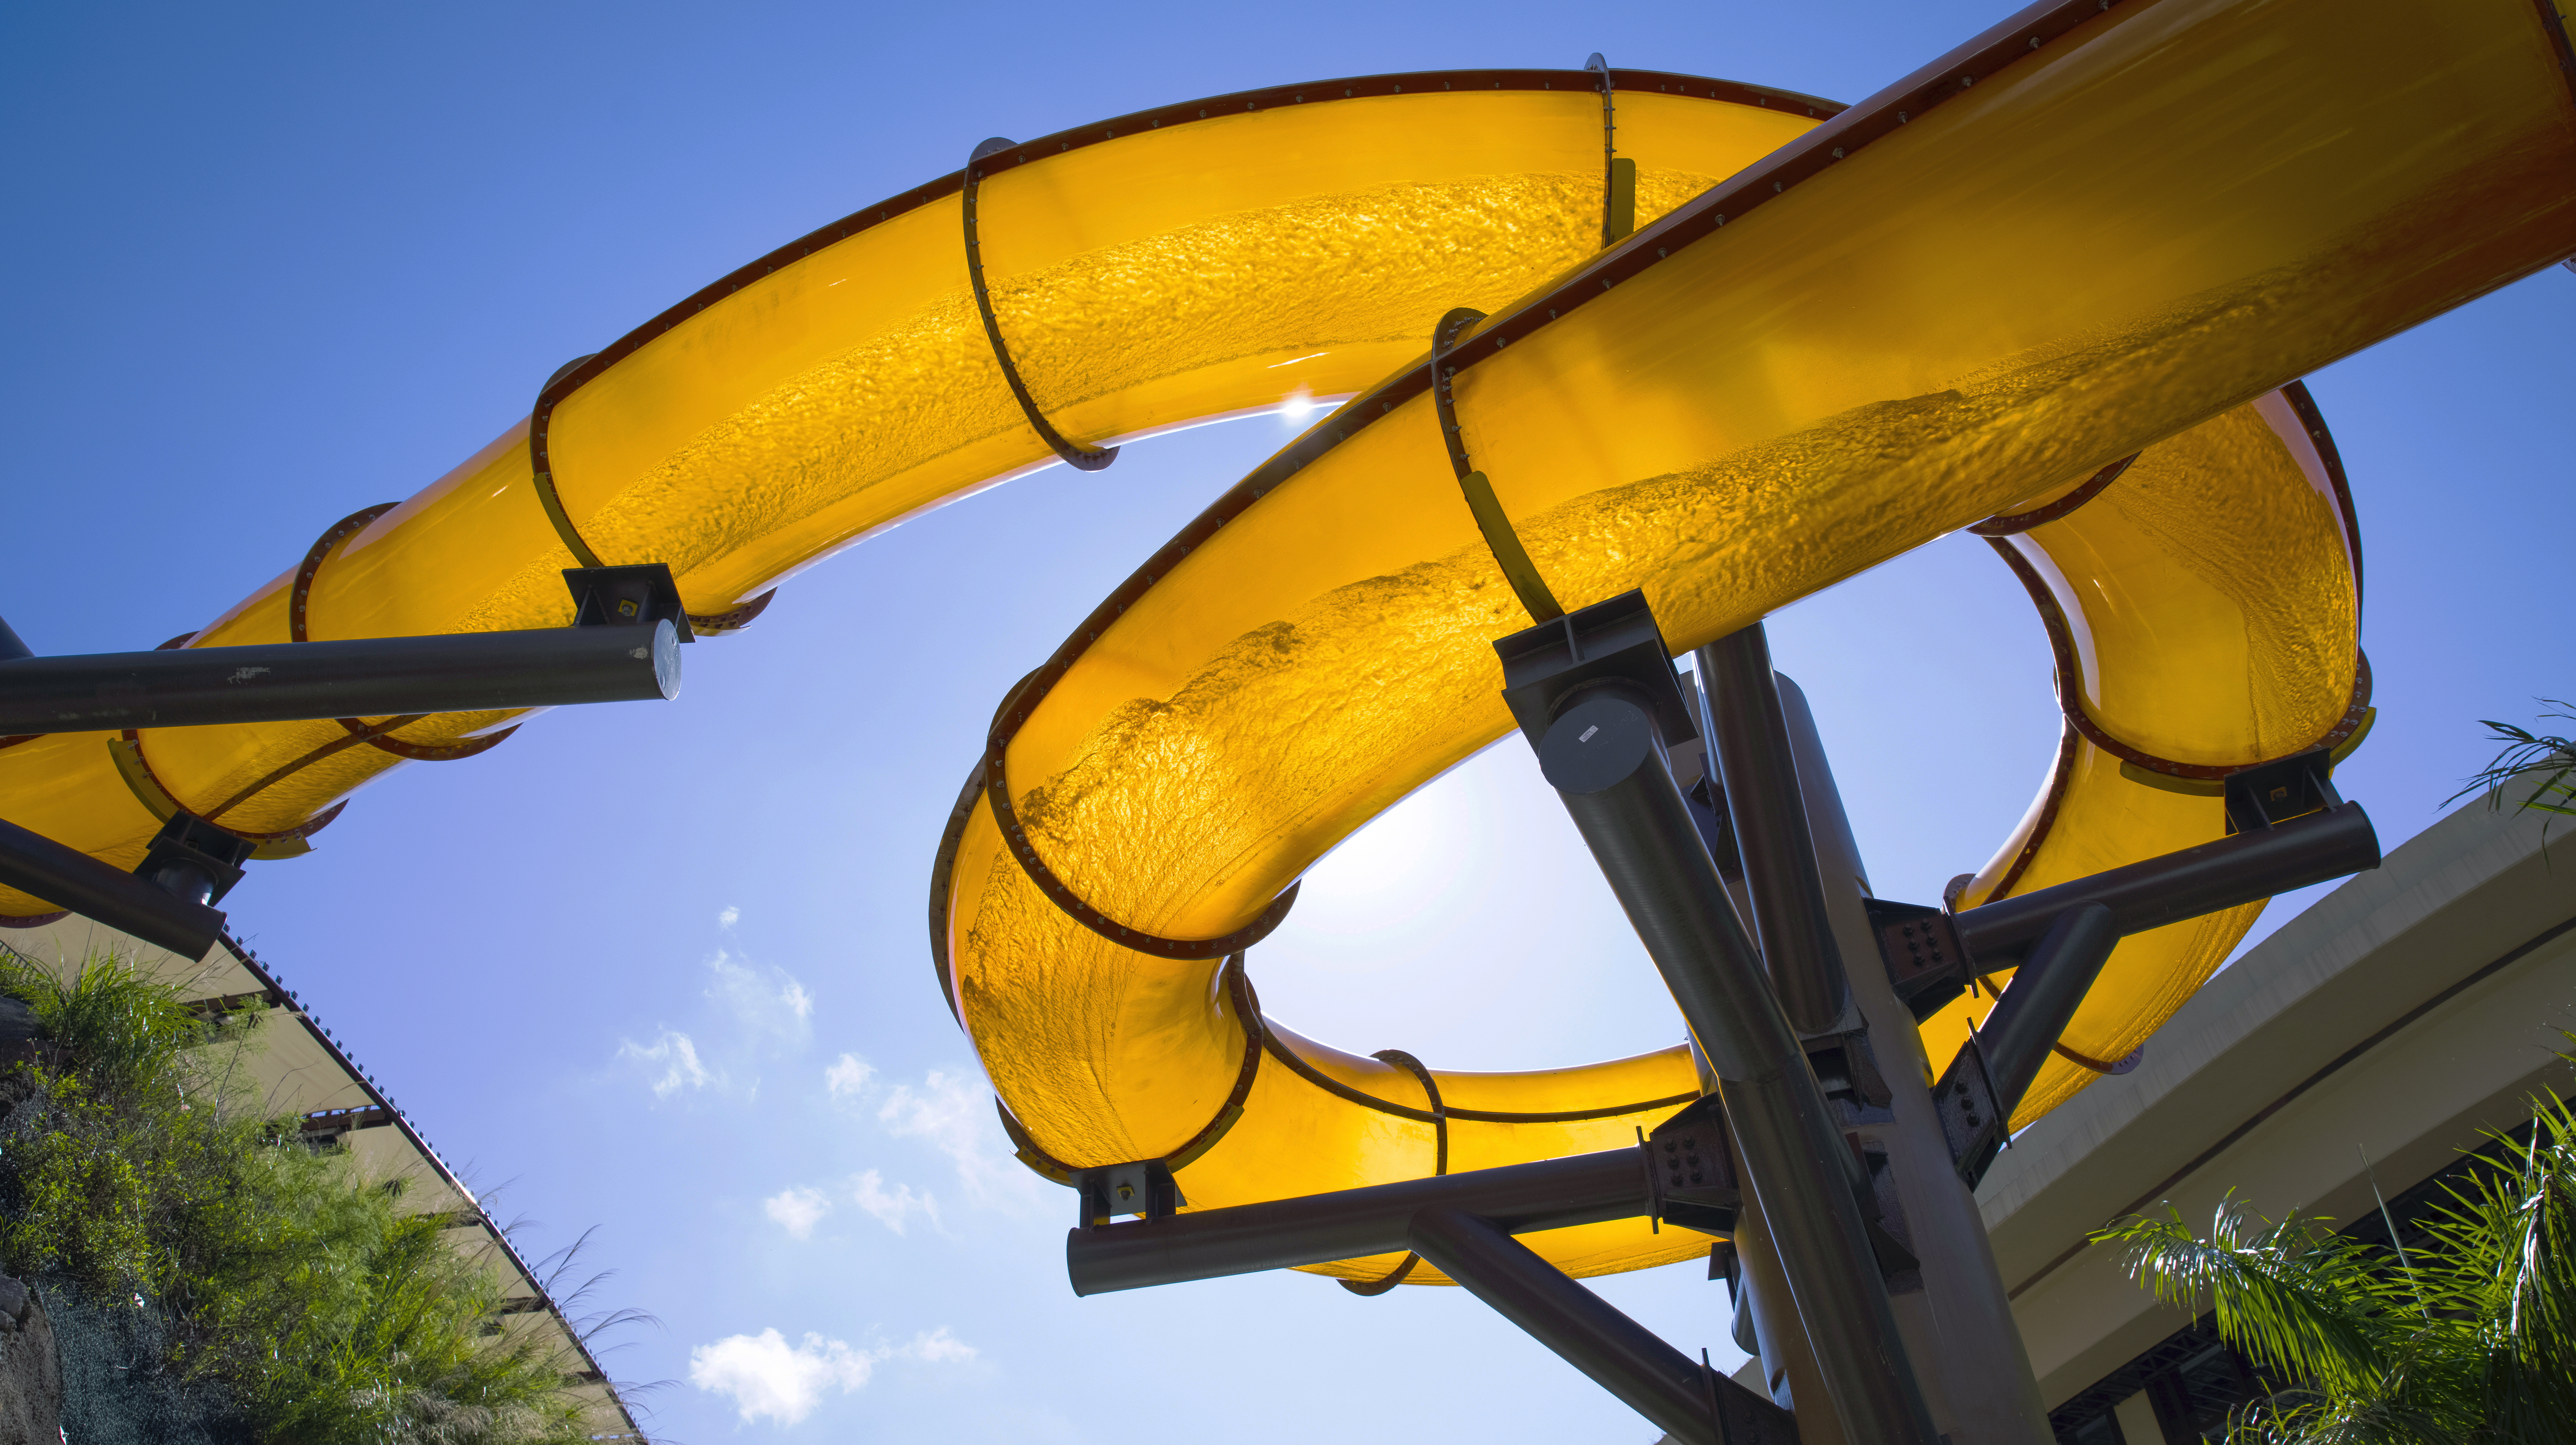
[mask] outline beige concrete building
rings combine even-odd
[[[2468,804],[2390,853],[2380,869],[2351,878],[2217,975],[2151,1040],[2134,1072],[2105,1078],[2015,1138],[1977,1193],[2058,1438],[2076,1445],[2153,1445],[2202,1439],[2254,1385],[2212,1332],[2154,1299],[2123,1273],[2116,1250],[2085,1242],[2103,1224],[2170,1203],[2201,1227],[2231,1190],[2270,1218],[2295,1209],[2377,1229],[2380,1197],[2404,1205],[2441,1189],[2422,1187],[2498,1131],[2528,1124],[2533,1091],[2569,1088],[2564,1029],[2576,1029],[2576,830],[2560,817],[2543,852],[2543,816]]]

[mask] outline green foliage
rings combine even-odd
[[[316,1155],[297,1145],[263,1150],[251,1192],[265,1207],[229,1214],[233,1232],[196,1285],[197,1367],[242,1383],[253,1413],[275,1438],[299,1442],[552,1440],[581,1438],[579,1404],[560,1387],[566,1365],[534,1327],[542,1316],[502,1317],[496,1276],[448,1246],[441,1218],[402,1214],[397,1191],[352,1181],[342,1156]]]
[[[2169,1205],[2165,1218],[2134,1218],[2097,1234],[2095,1240],[2124,1244],[2130,1273],[2164,1302],[2192,1310],[2212,1308],[2221,1335],[2284,1386],[2239,1414],[2230,1439],[2294,1445],[2565,1445],[2576,1440],[2576,1109],[2553,1093],[2538,1100],[2531,1141],[2515,1145],[2507,1166],[2455,1187],[2427,1228],[2432,1244],[2395,1258],[2297,1216],[2277,1224],[2255,1218],[2232,1196],[2220,1207],[2204,1240]]]
[[[2444,801],[2446,805],[2475,793],[2484,793],[2491,809],[2501,808],[2508,782],[2526,773],[2547,769],[2517,806],[2518,810],[2576,817],[2576,740],[2554,735],[2539,735],[2518,726],[2495,720],[2482,720],[2491,740],[2507,744],[2487,767],[2467,780],[2467,786]],[[2559,699],[2540,699],[2555,710],[2542,716],[2576,723],[2576,706]]]
[[[261,1022],[257,1009],[209,1022],[191,1013],[174,993],[115,958],[94,959],[65,980],[0,950],[0,989],[30,1003],[42,1029],[36,1057],[0,1078],[0,1104],[15,1099],[0,1140],[0,1258],[13,1273],[47,1275],[103,1302],[150,1303],[168,1322],[174,1370],[224,1386],[265,1439],[302,1445],[507,1445],[584,1439],[582,1404],[564,1387],[569,1361],[541,1328],[545,1315],[502,1315],[502,1284],[486,1261],[449,1246],[444,1218],[405,1212],[399,1181],[368,1181],[347,1154],[309,1149],[294,1118],[267,1116],[250,1098],[244,1059]]]
[[[4,1176],[15,1186],[12,1216],[0,1224],[0,1253],[17,1271],[59,1274],[104,1295],[126,1280],[157,1283],[164,1273],[154,1255],[149,1215],[158,1195],[152,1176],[166,1173],[169,1161],[139,1141],[141,1131],[90,1092],[79,1079],[32,1071],[41,1131],[29,1130],[8,1144]]]
[[[15,1267],[69,1279],[97,1296],[135,1289],[157,1294],[182,1268],[177,1249],[197,1234],[190,1221],[222,1206],[233,1187],[238,1160],[257,1148],[264,1122],[245,1110],[224,1108],[224,1085],[257,1019],[252,1013],[215,1023],[199,1019],[169,991],[116,960],[92,960],[65,979],[0,952],[0,989],[30,1004],[41,1030],[36,1059],[8,1076],[12,1092],[26,1096],[11,1115],[0,1172],[11,1215],[0,1223],[0,1254]]]

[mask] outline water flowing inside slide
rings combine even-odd
[[[1978,526],[2027,585],[2056,648],[2065,738],[2026,819],[1949,902],[1961,909],[2220,836],[2227,771],[2358,736],[2367,715],[2359,539],[2328,431],[2296,377],[2576,252],[2576,127],[2559,16],[2531,0],[2088,0],[2036,7],[1860,105],[1651,70],[1461,71],[1328,81],[1192,102],[1016,144],[761,257],[555,377],[526,422],[412,497],[278,543],[282,574],[178,646],[564,626],[564,567],[665,562],[703,636],[747,626],[782,580],[923,510],[1044,466],[1210,418],[1347,397],[1141,566],[1010,698],[937,860],[938,976],[1037,1168],[1173,1159],[1192,1206],[1220,1206],[1474,1168],[1615,1146],[1699,1090],[1684,1050],[1524,1074],[1459,1074],[1347,1053],[1270,1024],[1224,948],[1340,838],[1511,727],[1492,644],[1532,619],[1461,490],[1453,440],[1526,550],[1529,571],[1569,609],[1642,587],[1673,646],[1691,648],[1948,532]],[[160,824],[156,795],[288,856],[361,785],[404,761],[467,762],[511,716],[435,715],[376,737],[331,720],[0,739],[0,816],[130,869]],[[2136,1047],[2225,959],[2259,904],[2123,941],[2022,1109],[2036,1118]],[[1528,1243],[1578,1275],[1639,1268],[1705,1252],[1706,1240],[1637,1220],[1533,1234]],[[1924,1062],[1938,1069],[1991,998],[1971,996],[1924,1024]],[[1433,325],[1464,307],[1440,359],[1458,430],[1444,432],[1433,387]],[[46,901],[0,888],[0,915],[43,915]],[[1374,1279],[1395,1257],[1321,1267]]]

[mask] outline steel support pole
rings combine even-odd
[[[72,656],[33,656],[0,661],[0,735],[505,710],[597,702],[670,699],[680,691],[679,637],[669,621],[627,624]]]
[[[1825,888],[1829,919],[1848,959],[1870,961],[1849,971],[1852,1003],[1867,1027],[1890,1096],[1887,1121],[1857,1126],[1867,1145],[1887,1150],[1887,1178],[1903,1233],[1920,1263],[1921,1288],[1896,1295],[1892,1306],[1940,1427],[1955,1445],[2050,1445],[2046,1411],[1976,1198],[1959,1178],[1929,1088],[1929,1068],[1916,1022],[1876,958],[1875,931],[1863,908],[1868,877],[1810,709],[1795,683],[1781,679],[1781,695]],[[1799,1370],[1793,1353],[1785,1382],[1796,1385]],[[1779,1378],[1777,1363],[1765,1357],[1764,1366]]]
[[[2036,943],[1977,1034],[1996,1102],[2007,1119],[2020,1103],[2121,937],[2109,907],[2090,901],[2064,913]]]
[[[1958,912],[1952,917],[1959,941],[1972,959],[1997,964],[2022,952],[2069,911],[2087,902],[2108,908],[2117,932],[2124,936],[2249,903],[2302,887],[2378,867],[2382,858],[2374,830],[2360,804],[2347,802],[2266,828],[2246,832]]]
[[[1825,901],[1811,838],[1811,831],[1764,627],[1758,622],[1701,648],[1695,656],[1706,699],[1712,773],[1720,777],[1744,869],[1755,938],[1784,1012],[1802,1035],[1831,1031],[1844,1016],[1848,994],[1843,961],[1826,921]]]
[[[1740,1208],[1733,1243],[1738,1256],[1739,1321],[1751,1331],[1749,1343],[1739,1330],[1736,1343],[1754,1356],[1766,1395],[1782,1408],[1797,1412],[1802,1401],[1809,1405],[1801,1419],[1801,1445],[1854,1445],[1830,1407],[1831,1399],[1789,1293],[1777,1250],[1772,1245],[1758,1199],[1748,1193]]]
[[[1411,1222],[1410,1247],[1439,1270],[1677,1440],[1693,1445],[1725,1445],[1715,1418],[1719,1388],[1702,1367],[1529,1249],[1492,1221],[1453,1207],[1419,1212]]]
[[[1406,1249],[1411,1221],[1422,1210],[1448,1208],[1469,1210],[1509,1231],[1532,1231],[1644,1216],[1653,1206],[1644,1153],[1632,1147],[1523,1164],[1068,1231],[1067,1274],[1079,1296],[1381,1254]]]
[[[1934,1445],[1936,1432],[1906,1356],[1853,1190],[1849,1150],[1671,775],[1648,706],[1613,683],[1582,692],[1551,722],[1538,748],[1542,771],[1559,794],[1720,1080],[1720,1094],[1752,1189],[1773,1232],[1793,1301],[1810,1337],[1827,1390],[1849,1438],[1877,1445]]]
[[[0,881],[58,907],[72,911],[192,960],[201,960],[223,930],[227,915],[201,902],[179,897],[151,881],[116,869],[62,843],[0,820]]]

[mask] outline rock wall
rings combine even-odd
[[[18,1280],[0,1276],[0,1445],[61,1445],[63,1438],[60,1423],[63,1385],[55,1335],[47,1314],[33,1292]]]

